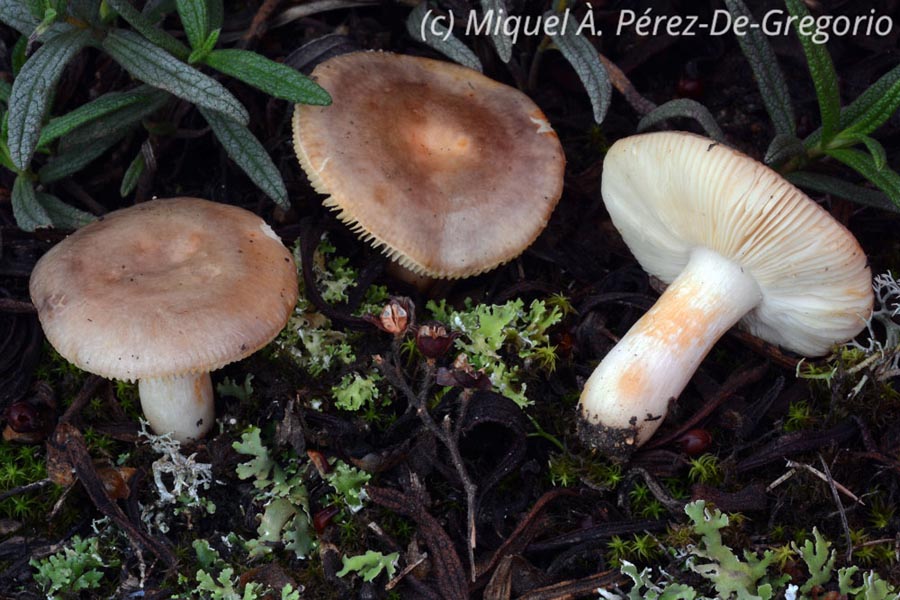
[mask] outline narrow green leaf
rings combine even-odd
[[[160,90],[148,86],[148,94],[145,101],[127,105],[87,123],[73,130],[60,141],[58,148],[60,153],[65,153],[80,146],[89,144],[96,140],[100,140],[119,133],[125,134],[129,132],[143,120],[154,113],[166,103],[171,96]]]
[[[200,110],[228,155],[247,175],[258,187],[284,209],[290,208],[286,189],[280,173],[263,146],[246,127],[223,114],[200,107]]]
[[[48,184],[62,179],[78,172],[105,153],[126,135],[128,131],[119,131],[100,139],[94,140],[88,143],[72,145],[58,155],[52,157],[40,170],[38,174],[41,183]]]
[[[410,13],[406,21],[406,27],[410,36],[446,56],[455,62],[482,73],[482,66],[478,57],[443,24],[433,16],[426,0],[416,6]]]
[[[219,83],[196,69],[178,60],[153,44],[130,31],[115,29],[108,34],[102,45],[109,55],[139,80],[169,92],[194,104],[222,112],[243,124],[249,123],[249,115],[246,110],[232,94]]]
[[[806,23],[811,22],[812,18],[805,4],[800,0],[785,0],[789,12],[796,18],[793,23],[803,49],[814,85],[818,101],[822,123],[822,133],[825,144],[837,133],[840,120],[840,96],[837,77],[833,63],[825,45],[817,43],[813,40],[813,31]]]
[[[101,7],[101,0],[68,0],[69,12],[75,17],[83,20],[92,25],[97,26],[101,26],[101,17],[100,13]]]
[[[850,183],[842,179],[818,173],[800,171],[791,173],[786,176],[789,181],[799,187],[821,193],[831,194],[859,204],[876,208],[900,213],[900,206],[891,202],[887,196],[880,192]]]
[[[26,51],[28,44],[28,37],[23,35],[17,40],[12,49],[11,54],[11,62],[13,78],[17,77],[25,63],[27,58]]]
[[[612,95],[612,85],[607,72],[605,68],[599,59],[597,51],[588,38],[577,33],[572,29],[560,28],[549,34],[555,45],[574,69],[586,90],[591,102],[595,123],[600,124],[604,120],[610,104]],[[544,14],[545,23],[551,17],[560,18],[558,13],[554,11],[549,11]]]
[[[28,232],[32,232],[39,228],[44,228],[52,226],[52,221],[46,210],[37,200],[32,182],[23,175],[19,175],[15,179],[11,196],[11,202],[14,217],[19,228]]]
[[[139,151],[126,170],[120,186],[120,196],[124,198],[133,192],[137,185],[141,176],[145,170],[146,166],[146,162],[144,157],[143,152]]]
[[[170,54],[182,60],[186,60],[191,50],[180,41],[156,26],[153,21],[134,8],[129,0],[107,0],[108,4],[129,24],[149,41]]]
[[[177,10],[175,0],[147,0],[141,12],[147,19],[154,23],[161,21],[167,14],[175,12]]]
[[[863,144],[869,151],[873,159],[874,166],[879,170],[883,169],[887,163],[887,155],[885,150],[881,143],[869,136],[863,135],[857,135],[852,138],[855,142]]]
[[[287,100],[293,103],[327,105],[331,103],[331,96],[313,81],[289,66],[273,61],[253,52],[237,49],[213,50],[205,58],[206,64],[221,72],[241,80],[275,97]]]
[[[198,62],[203,62],[209,54],[214,48],[218,40],[221,31],[219,28],[211,31],[200,47],[194,49],[188,59],[188,64],[194,64]]]
[[[55,196],[48,193],[38,192],[36,195],[37,202],[41,205],[50,219],[53,227],[64,229],[77,229],[96,220],[95,216],[89,213],[71,206],[65,203]]]
[[[498,55],[504,63],[508,63],[512,55],[513,38],[502,28],[491,28],[489,35]],[[498,19],[504,19],[507,15],[508,11],[504,0],[480,0],[483,16],[492,15],[493,18],[488,21],[489,23],[494,22]]]
[[[8,146],[5,141],[5,136],[0,137],[0,166],[1,166],[17,174],[22,173],[12,162],[10,155]]]
[[[9,101],[9,144],[11,156],[15,165],[23,170],[28,166],[39,139],[41,126],[56,84],[66,64],[90,39],[90,32],[75,30],[55,37],[44,44],[28,59],[13,84]]]
[[[773,139],[766,151],[764,159],[765,164],[770,165],[776,165],[784,162],[794,157],[805,154],[806,149],[802,141],[798,138],[792,135],[777,134]]]
[[[886,194],[892,201],[900,206],[900,175],[888,167],[878,168],[873,157],[865,153],[851,149],[842,148],[840,149],[828,149],[826,153],[858,172]]]
[[[16,30],[24,36],[29,36],[37,26],[39,22],[31,13],[25,3],[20,0],[0,0],[0,21]]]
[[[151,97],[149,93],[153,88],[146,86],[142,86],[127,92],[114,92],[108,93],[71,111],[65,115],[51,119],[42,130],[38,146],[44,146],[56,139],[65,135],[82,125],[100,118],[108,114],[130,105],[142,102],[148,102]]]
[[[876,130],[894,114],[900,107],[900,65],[898,65],[865,90],[856,100],[843,110],[841,117],[841,127],[848,132],[866,135]]]
[[[196,49],[202,45],[206,41],[208,34],[209,20],[209,16],[207,8],[207,0],[177,0],[176,7],[185,32],[192,48]]]
[[[694,119],[702,127],[709,137],[724,144],[725,140],[723,132],[708,109],[700,103],[691,99],[682,98],[669,101],[661,105],[643,117],[638,123],[637,130],[641,132],[662,121],[677,117]]]
[[[742,0],[723,0],[732,17],[746,17],[751,24],[746,31],[746,35],[735,36],[744,55],[747,59],[753,72],[768,114],[774,125],[777,133],[787,135],[796,135],[795,117],[788,88],[783,73],[778,65],[776,56],[766,36],[761,30],[747,7]]]

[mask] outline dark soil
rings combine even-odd
[[[30,503],[25,513],[0,513],[0,597],[42,598],[27,560],[45,557],[74,535],[92,536],[91,522],[105,515],[120,528],[117,566],[105,568],[104,596],[125,597],[137,590],[141,567],[145,568],[143,598],[165,598],[198,568],[191,541],[206,538],[237,568],[242,582],[302,584],[305,598],[597,598],[596,587],[623,582],[612,562],[609,540],[651,533],[665,542],[684,517],[681,505],[699,497],[745,517],[727,531],[731,547],[763,549],[805,537],[815,526],[834,542],[844,565],[851,531],[859,563],[900,584],[900,516],[893,509],[900,499],[900,398],[893,380],[867,383],[848,401],[860,377],[838,359],[812,363],[837,372],[829,381],[796,378],[797,358],[738,332],[727,334],[712,351],[651,443],[618,468],[583,445],[575,433],[575,407],[580,389],[596,364],[658,296],[614,229],[600,199],[599,183],[604,151],[614,140],[634,133],[640,116],[618,92],[602,126],[594,125],[589,101],[573,69],[555,52],[546,52],[531,88],[526,83],[539,38],[520,41],[509,65],[503,65],[485,39],[468,39],[492,78],[524,88],[548,116],[564,146],[568,162],[564,194],[544,234],[518,259],[485,275],[442,285],[439,294],[458,307],[467,297],[486,304],[564,294],[575,309],[550,332],[559,352],[555,372],[529,374],[527,412],[492,391],[456,388],[429,406],[439,429],[447,418],[458,453],[475,486],[477,545],[473,578],[467,545],[467,498],[451,453],[415,411],[410,397],[392,385],[386,419],[372,422],[327,404],[316,411],[308,401],[337,383],[339,375],[317,380],[283,358],[264,352],[214,374],[214,381],[254,374],[252,398],[219,397],[216,413],[235,423],[188,450],[212,466],[217,481],[205,496],[217,505],[214,515],[196,511],[165,534],[145,529],[138,506],[153,501],[152,463],[157,457],[138,437],[133,413],[117,407],[119,387],[64,367],[43,341],[26,291],[32,266],[66,231],[20,232],[9,203],[13,175],[0,170],[0,410],[24,400],[39,408],[34,459],[54,475],[74,469],[77,482],[67,488],[57,483],[15,494]],[[290,133],[290,105],[229,79],[227,86],[250,110],[252,129],[277,163],[290,191],[291,211],[278,210],[225,155],[192,105],[173,101],[154,118],[153,133],[137,132],[78,174],[48,189],[67,202],[97,215],[156,197],[197,196],[249,208],[270,222],[288,245],[305,236],[308,250],[323,231],[361,275],[413,300],[421,316],[427,299],[383,273],[384,260],[326,211],[295,160]],[[748,65],[733,36],[641,37],[629,31],[592,40],[600,52],[620,66],[641,96],[657,104],[689,96],[709,107],[732,146],[760,159],[774,133]],[[231,447],[248,425],[257,425],[272,452],[295,453],[309,479],[311,513],[320,518],[319,549],[309,561],[279,547],[265,560],[247,563],[220,543],[229,532],[253,539],[257,525],[252,485],[234,475],[241,458]],[[438,57],[409,36],[404,25],[409,6],[386,3],[314,14],[278,27],[263,26],[241,44],[307,72],[324,56],[353,49],[376,49]],[[898,214],[812,195],[855,234],[868,254],[873,274],[900,269]],[[829,43],[847,103],[900,60],[897,33],[887,38],[843,37]],[[65,72],[51,112],[62,114],[105,92],[130,86],[129,76],[97,50],[82,51]],[[325,522],[332,502],[313,465],[320,456],[335,457],[372,473],[366,508]],[[801,137],[816,129],[819,119],[814,90],[796,37],[772,40],[791,87]],[[343,555],[400,552],[400,569],[428,556],[386,592],[384,574],[371,583],[337,575]],[[353,306],[324,307],[337,327],[362,332],[355,346],[358,361],[395,356],[390,336],[351,316]],[[710,15],[720,2],[593,0],[598,22],[611,31],[621,8]],[[232,46],[249,30],[260,3],[229,2],[223,37]],[[143,175],[134,194],[122,200],[118,192],[123,173],[143,143],[150,148],[157,164]],[[98,473],[125,453],[136,472],[120,499],[111,499]],[[815,9],[836,15],[872,7],[900,18],[900,3],[821,0]],[[900,165],[900,118],[896,115],[875,134],[887,151],[889,165]],[[696,483],[688,476],[697,453],[718,456],[718,478]],[[779,487],[766,488],[786,472],[786,458],[831,474],[825,482],[803,470]],[[662,511],[648,515],[631,493],[642,486],[657,492]],[[0,67],[10,82],[9,53],[18,35],[0,27]],[[397,377],[416,386],[426,367],[423,360],[405,364]],[[513,13],[540,14],[549,7],[543,2],[518,0],[509,4]],[[858,183],[859,176],[832,162],[821,162],[818,170]],[[799,404],[806,403],[809,419],[795,428],[784,425]],[[865,505],[832,494],[836,482],[865,500]],[[864,541],[880,541],[886,551],[859,553]],[[679,120],[668,127],[702,133],[692,121]],[[294,3],[265,2],[275,17]],[[467,12],[466,0],[447,0],[446,7]],[[756,13],[782,4],[769,0],[753,4]],[[667,559],[656,555],[638,562],[667,566]],[[622,479],[610,488],[609,469],[618,469]],[[535,434],[538,426],[563,446]],[[166,27],[181,32],[175,16]],[[888,517],[876,522],[873,506]]]

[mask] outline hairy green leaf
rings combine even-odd
[[[895,203],[900,205],[900,174],[887,167],[877,168],[875,159],[871,155],[852,149],[840,148],[842,149],[828,149],[826,153],[858,172],[884,192]]]
[[[208,31],[213,31],[222,27],[224,19],[224,11],[223,0],[207,0],[208,10]]]
[[[202,42],[200,46],[194,49],[189,56],[188,61],[191,64],[204,61],[208,55],[214,48],[217,43],[221,30],[219,29],[214,29],[209,34],[206,39]]]
[[[782,71],[779,67],[775,54],[766,36],[758,26],[747,27],[746,35],[736,36],[742,51],[748,61],[753,72],[768,114],[774,125],[777,133],[788,135],[796,135],[795,117],[788,88]],[[742,0],[724,0],[726,7],[733,17],[747,17],[753,25],[757,25],[751,13]]]
[[[817,192],[837,196],[859,204],[876,208],[900,213],[900,206],[895,204],[884,194],[875,190],[859,186],[848,182],[843,179],[823,174],[803,171],[786,174],[787,179],[796,186]]]
[[[604,120],[610,104],[612,95],[612,85],[607,72],[605,68],[599,59],[597,51],[587,37],[565,28],[561,28],[550,35],[555,45],[574,69],[586,90],[591,102],[595,123],[600,124]],[[559,16],[555,11],[548,11],[544,16],[545,20],[552,16]]]
[[[119,131],[102,138],[78,145],[72,144],[57,155],[52,157],[40,170],[38,174],[41,183],[48,184],[65,178],[79,171],[102,155],[126,135],[128,131]]]
[[[246,127],[223,114],[200,107],[201,112],[211,127],[213,132],[224,148],[229,157],[240,167],[257,186],[280,206],[286,209],[290,207],[285,186],[280,173],[263,146]]]
[[[865,90],[857,99],[844,109],[841,116],[841,125],[845,132],[867,135],[874,131],[890,118],[900,107],[900,65],[898,65]]]
[[[724,143],[724,135],[710,111],[702,104],[692,99],[682,98],[664,103],[643,117],[638,123],[637,130],[641,132],[662,121],[676,117],[690,118],[696,121],[712,139]]]
[[[120,196],[124,198],[130,194],[136,187],[141,176],[145,170],[146,166],[146,162],[144,157],[143,152],[139,151],[126,170],[120,186]]]
[[[159,28],[153,22],[134,7],[129,0],[107,0],[108,4],[128,23],[149,41],[170,54],[182,60],[186,60],[190,53],[190,49],[177,39]]]
[[[182,62],[133,32],[116,29],[111,31],[103,42],[103,46],[111,57],[138,79],[197,105],[222,112],[244,125],[249,122],[249,116],[246,110],[236,98],[219,83],[196,69]]]
[[[133,90],[125,92],[111,92],[77,108],[65,115],[51,119],[42,130],[38,146],[44,146],[54,140],[65,135],[82,125],[125,107],[142,102],[147,102],[151,100],[151,86],[141,86]]]
[[[439,21],[434,18],[428,6],[428,2],[421,2],[411,11],[406,21],[406,27],[410,36],[446,56],[455,62],[482,73],[482,66],[477,56],[464,43],[454,36],[450,30]]]
[[[508,63],[511,59],[512,53],[513,40],[511,36],[502,28],[491,28],[489,35],[499,57],[504,63]],[[487,22],[491,23],[506,17],[508,11],[504,0],[479,0],[484,16],[491,15],[493,18]]]
[[[796,19],[793,24],[803,48],[815,88],[819,106],[822,123],[822,134],[826,144],[837,132],[840,120],[840,96],[837,77],[831,58],[824,44],[819,44],[813,41],[812,32],[803,26],[803,19],[810,20],[811,16],[805,4],[800,0],[785,0],[788,10]]]
[[[806,151],[804,144],[800,139],[792,135],[777,134],[773,139],[766,151],[764,159],[765,164],[770,165],[775,165],[786,161],[796,156],[804,155]]]
[[[221,72],[241,80],[275,97],[287,100],[294,103],[321,105],[331,104],[331,96],[313,81],[289,66],[273,61],[253,52],[238,49],[212,50],[205,58],[206,64]]]
[[[16,30],[23,35],[28,36],[34,31],[39,22],[31,13],[27,6],[20,0],[0,0],[0,21]]]
[[[39,228],[52,227],[52,220],[42,205],[38,202],[32,182],[23,175],[19,175],[15,179],[11,196],[11,202],[14,217],[19,228],[25,231],[32,232]]]
[[[73,130],[60,141],[58,150],[62,153],[70,151],[74,147],[88,144],[95,140],[100,140],[117,133],[126,133],[143,120],[155,112],[167,102],[170,96],[162,91],[148,86],[148,93],[145,101],[127,105],[83,125]]]
[[[201,46],[207,39],[209,23],[209,16],[207,8],[207,0],[177,0],[176,4],[178,13],[184,29],[190,43],[191,47],[195,49]]]
[[[88,43],[91,34],[87,31],[75,30],[57,36],[48,41],[28,59],[13,84],[9,101],[9,137],[8,142],[13,163],[20,169],[24,170],[30,161],[39,139],[42,123],[56,84],[67,62],[82,48]]]
[[[89,213],[71,206],[65,203],[55,196],[48,193],[37,192],[36,195],[37,202],[42,206],[50,218],[53,227],[65,229],[77,229],[87,224],[96,220],[95,216]]]

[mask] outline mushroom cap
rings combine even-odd
[[[763,339],[809,357],[827,353],[833,344],[851,339],[863,328],[871,313],[873,300],[871,277],[865,254],[851,233],[808,197],[773,170],[743,154],[707,138],[683,132],[657,132],[620,139],[610,149],[603,164],[602,195],[613,222],[643,268],[667,284],[672,282],[685,266],[694,247],[708,247],[751,273],[762,291],[762,301],[739,322],[743,328]]]
[[[65,359],[85,370],[109,378],[130,380],[211,371],[248,356],[269,342],[283,328],[295,305],[298,296],[297,273],[291,255],[271,228],[257,215],[237,207],[194,198],[177,198],[151,201],[111,213],[75,232],[46,253],[37,263],[30,279],[30,293],[48,340]]]
[[[312,75],[332,95],[333,103],[327,107],[296,105],[293,122],[295,151],[315,190],[328,196],[324,204],[337,211],[339,218],[403,266],[419,274],[442,278],[461,278],[487,271],[518,256],[541,233],[562,193],[565,159],[558,137],[539,108],[522,92],[490,79],[469,68],[437,60],[379,52],[359,52],[338,56],[318,65]]]

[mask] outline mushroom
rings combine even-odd
[[[297,275],[290,253],[263,219],[244,209],[194,198],[175,198],[151,201],[114,212],[72,234],[45,254],[37,263],[30,279],[30,293],[47,339],[65,359],[85,370],[111,379],[138,380],[142,410],[154,431],[184,442],[202,437],[214,422],[213,392],[209,372],[251,354],[269,342],[283,327],[292,311],[298,296]]]
[[[669,285],[654,306],[634,324],[588,379],[580,399],[579,433],[588,443],[614,457],[623,458],[650,438],[666,415],[670,402],[677,398],[715,342],[737,322],[753,335],[805,356],[818,356],[858,334],[871,314],[873,299],[871,276],[864,253],[851,233],[808,197],[768,167],[735,150],[700,136],[679,132],[658,132],[620,139],[609,149],[603,165],[602,195],[612,221],[644,270]]]
[[[461,66],[437,60],[379,52],[359,52],[338,56],[318,65],[312,74],[334,99],[330,107],[296,106],[293,119],[294,145],[300,162],[316,191],[329,196],[323,203],[337,212],[339,218],[414,275],[448,279],[468,277],[487,271],[518,256],[541,233],[562,193],[565,158],[557,136],[542,112],[524,93]]]

